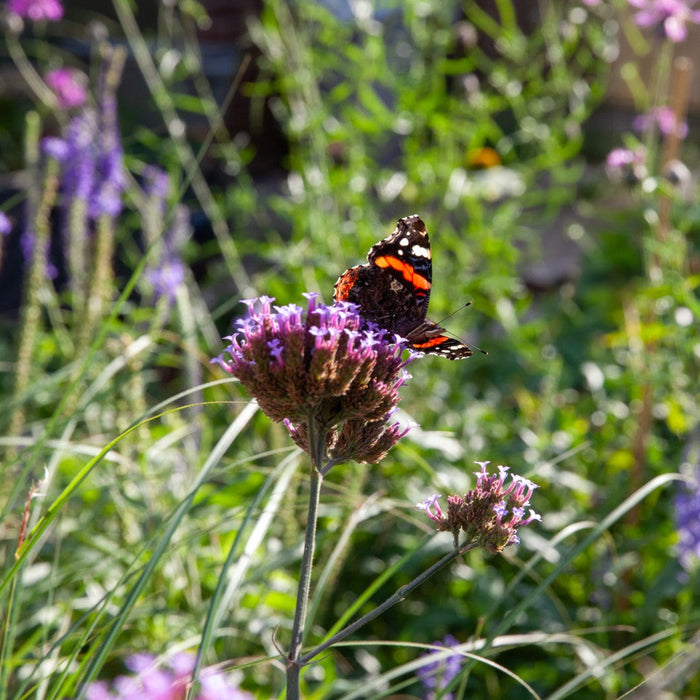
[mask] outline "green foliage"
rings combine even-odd
[[[435,258],[430,314],[437,321],[469,300],[474,304],[447,322],[489,351],[460,364],[427,357],[411,365],[412,380],[402,389],[402,413],[419,424],[379,465],[336,465],[323,485],[307,644],[312,646],[372,609],[439,559],[452,545],[449,534],[438,537],[414,505],[430,493],[464,493],[473,481],[474,459],[505,463],[539,484],[533,504],[544,520],[522,532],[522,544],[496,557],[475,550],[313,663],[302,674],[303,698],[383,697],[423,691],[415,675],[425,646],[452,633],[464,647],[462,673],[451,689],[459,697],[614,697],[677,670],[677,696],[700,694],[698,675],[683,662],[687,645],[697,645],[699,575],[679,565],[673,495],[683,463],[691,463],[699,422],[697,320],[700,316],[697,196],[686,202],[649,160],[650,175],[637,190],[607,182],[585,190],[584,174],[606,175],[581,158],[585,122],[603,97],[617,26],[605,8],[581,18],[565,3],[544,4],[534,29],[525,31],[516,1],[498,0],[491,15],[474,3],[412,1],[395,4],[383,14],[337,18],[322,3],[269,0],[249,31],[260,53],[257,78],[234,87],[270,107],[289,144],[281,182],[259,182],[247,167],[256,154],[244,135],[230,135],[204,76],[194,30],[205,18],[198,4],[163,4],[157,27],[142,33],[131,4],[119,0],[111,32],[125,40],[148,89],[140,100],[119,99],[129,181],[113,236],[117,262],[96,316],[86,325],[86,300],[43,279],[24,294],[23,319],[31,306],[35,328],[6,319],[0,337],[2,464],[0,600],[5,611],[0,649],[0,697],[80,697],[91,680],[124,674],[124,660],[136,651],[201,650],[203,664],[224,663],[258,699],[277,696],[284,686],[283,650],[289,641],[306,515],[308,460],[292,448],[287,432],[251,407],[242,389],[209,364],[242,308],[238,299],[264,292],[286,305],[310,289],[330,301],[334,280],[403,216],[418,211],[429,226]],[[210,241],[189,232],[181,253],[189,269],[173,300],[156,297],[147,274],[183,201],[212,226]],[[542,233],[554,226],[580,248],[579,276],[534,292],[523,283],[522,268],[548,251]],[[0,128],[0,145],[40,123],[45,134],[66,123],[35,95],[36,115],[23,126],[13,103]],[[154,215],[143,182],[146,167],[157,162],[171,182],[164,211]],[[40,33],[24,49],[38,68],[51,52]],[[48,175],[42,160],[24,160],[32,183]],[[476,157],[488,147],[501,163],[478,170]],[[31,359],[29,379],[17,381],[23,346]],[[5,167],[17,169],[22,153],[0,149]],[[664,196],[671,201],[665,236],[658,232]],[[101,65],[95,39],[88,71],[97,76]],[[58,205],[46,183],[33,194]],[[101,281],[86,263],[85,280]]]

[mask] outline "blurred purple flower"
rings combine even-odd
[[[41,142],[41,148],[43,152],[61,163],[65,162],[69,154],[69,147],[65,140],[54,137],[45,137]]]
[[[607,167],[611,169],[621,169],[630,166],[643,165],[646,157],[646,149],[642,147],[636,149],[618,148],[611,151],[607,156],[606,163]]]
[[[663,32],[668,39],[673,42],[680,42],[686,39],[687,33],[686,25],[688,22],[695,23],[700,23],[700,11],[691,9],[691,6],[695,4],[696,0],[628,0],[629,5],[637,9],[634,19],[637,25],[641,27],[653,27],[659,32]]]
[[[102,681],[91,683],[87,690],[86,696],[88,700],[182,700],[190,683],[195,664],[195,656],[185,653],[177,654],[171,658],[165,668],[157,667],[153,655],[141,653],[128,658],[127,667],[137,675],[131,676],[121,676],[115,679],[110,690],[109,684]],[[251,694],[241,690],[221,672],[213,667],[206,667],[199,674],[199,688],[195,700],[254,700]]]
[[[159,298],[166,297],[171,303],[175,299],[178,288],[184,283],[186,269],[184,264],[180,258],[173,256],[165,258],[158,267],[149,270],[145,273],[147,278],[153,287],[155,295]]]
[[[10,220],[4,212],[0,211],[0,236],[8,235],[12,229],[12,224]]]
[[[76,197],[87,205],[92,194],[96,175],[96,163],[98,143],[97,124],[97,117],[93,109],[86,109],[72,119],[67,127],[65,138],[69,153],[65,160],[63,184],[66,199],[70,200]]]
[[[167,172],[153,165],[148,165],[143,169],[143,174],[146,194],[151,197],[165,201],[169,193],[170,187],[170,178]]]
[[[62,4],[59,0],[8,0],[7,5],[7,10],[21,17],[34,21],[58,21],[63,17],[64,11]]]
[[[648,132],[656,126],[663,135],[670,135],[676,133],[678,137],[682,139],[686,137],[688,133],[688,126],[685,122],[677,124],[674,112],[670,107],[659,107],[657,106],[650,109],[647,113],[639,115],[634,119],[633,124],[634,129],[640,132]]]
[[[103,214],[115,217],[119,215],[122,207],[121,194],[126,186],[126,178],[123,163],[123,152],[118,123],[118,113],[115,86],[109,83],[107,77],[112,67],[107,62],[103,67],[98,88],[98,116],[97,135],[98,145],[95,165],[96,173],[94,190],[90,199],[89,208],[90,217],[96,218]]]
[[[20,236],[20,248],[27,264],[30,264],[34,256],[36,245],[36,235],[33,230],[25,229]],[[46,269],[45,271],[48,278],[52,280],[56,278],[58,274],[58,270],[48,257],[48,250],[49,246],[47,243],[47,256]]]
[[[86,102],[87,96],[87,76],[81,71],[70,68],[60,68],[48,72],[45,76],[45,82],[55,94],[58,102],[59,109],[67,110],[72,108],[81,106]]]
[[[436,524],[439,531],[452,531],[457,547],[460,531],[465,533],[465,544],[472,544],[480,546],[493,553],[501,552],[506,546],[519,543],[518,529],[535,520],[541,520],[541,516],[529,508],[529,515],[525,516],[525,507],[530,506],[530,498],[537,485],[525,478],[512,474],[509,486],[504,486],[510,468],[498,465],[498,474],[489,474],[486,469],[489,462],[474,462],[481,466],[481,471],[475,473],[477,480],[476,487],[463,496],[449,495],[447,513],[442,510],[438,503],[439,495],[433,495],[417,505]]]
[[[417,674],[423,684],[426,691],[423,696],[424,700],[432,700],[438,696],[443,700],[450,700],[454,697],[452,693],[444,694],[438,692],[444,690],[457,675],[461,667],[463,658],[458,652],[445,657],[442,652],[436,650],[423,655],[429,657],[438,655],[442,657],[418,669]],[[453,635],[447,635],[442,642],[436,642],[433,644],[451,648],[456,646],[460,643]]]
[[[45,140],[45,148],[52,148],[52,154],[63,163],[62,187],[65,205],[69,208],[74,199],[80,200],[87,208],[87,219],[94,220],[103,214],[117,216],[121,210],[121,194],[126,184],[123,162],[123,153],[117,123],[116,100],[103,85],[97,111],[91,108],[84,109],[70,120],[62,139]],[[59,147],[66,150],[61,158]],[[66,225],[69,225],[70,217],[66,217]],[[105,65],[103,73],[109,69]]]
[[[236,321],[236,333],[226,339],[231,341],[224,354],[212,360],[237,378],[271,420],[284,423],[297,445],[308,452],[310,448],[308,425],[311,419],[319,435],[325,435],[327,455],[331,464],[349,460],[376,463],[408,430],[389,422],[399,400],[398,390],[407,378],[401,345],[387,332],[376,327],[368,328],[355,305],[343,302],[332,306],[317,303],[315,294],[307,294],[308,309],[293,305],[271,307],[274,299],[265,296],[244,301],[249,308],[249,317]]]
[[[187,269],[181,257],[181,252],[191,231],[189,208],[181,204],[175,206],[172,212],[172,223],[167,231],[160,237],[161,229],[166,218],[167,208],[166,199],[170,184],[169,175],[155,166],[147,166],[144,170],[145,190],[155,209],[155,231],[150,235],[159,237],[152,241],[146,234],[146,243],[158,246],[161,253],[160,259],[154,264],[150,264],[145,272],[145,277],[150,283],[157,298],[165,297],[171,302],[175,300],[178,288],[185,282]]]
[[[647,176],[646,160],[647,154],[646,150],[642,145],[634,149],[622,148],[613,149],[608,155],[606,159],[606,168],[608,176],[613,180],[618,181],[625,181],[629,184],[635,184],[642,181]]]
[[[675,506],[676,524],[679,537],[678,549],[681,566],[688,572],[692,571],[700,562],[700,466],[696,466],[694,470],[694,483],[690,484],[683,483],[679,484],[675,499]]]

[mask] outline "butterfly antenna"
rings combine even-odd
[[[470,301],[465,303],[461,306],[438,322],[438,325],[443,326],[444,322],[448,320],[464,309],[471,305],[473,303]]]
[[[471,305],[472,302],[465,302],[462,306],[458,308],[447,316],[442,319],[439,323],[440,326],[443,326],[444,322],[448,320],[464,309]],[[457,336],[450,333],[453,337],[463,343],[472,350],[480,352],[484,355],[488,355],[487,351],[473,344],[466,342]]]
[[[485,350],[479,347],[469,343],[465,343],[470,349],[475,350],[483,354],[484,355],[488,355],[489,353]]]

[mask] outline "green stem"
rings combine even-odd
[[[301,654],[309,599],[319,501],[323,477],[321,466],[325,452],[326,431],[320,428],[313,417],[308,420],[309,450],[312,459],[309,490],[309,501],[303,554],[301,563],[296,608],[293,623],[289,655],[287,659],[287,685],[286,696],[287,700],[300,700],[300,674],[302,665],[299,661]]]
[[[28,59],[21,43],[13,32],[6,32],[4,36],[6,40],[6,45],[9,53],[16,67],[22,76],[28,86],[38,100],[52,110],[54,115],[61,121],[61,112],[57,108],[58,106],[56,96],[46,84],[34,67],[31,61]]]
[[[475,543],[471,542],[451,551],[408,584],[400,588],[389,598],[376,608],[362,617],[298,659],[299,666],[303,665],[336,643],[342,640],[395,605],[403,601],[410,593],[457,557],[476,547]]]

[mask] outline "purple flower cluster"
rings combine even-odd
[[[95,162],[96,172],[96,186],[93,196],[93,212],[97,215],[104,213],[113,216],[118,216],[122,208],[121,194],[127,184],[123,163],[123,151],[118,123],[118,111],[116,95],[116,85],[113,76],[115,57],[107,58],[101,73],[98,88],[98,145]]]
[[[8,0],[7,5],[7,10],[12,13],[20,17],[34,21],[59,21],[63,16],[64,10],[60,0]]]
[[[174,208],[172,216],[172,223],[167,231],[161,236],[167,213],[167,198],[170,187],[170,178],[166,172],[154,166],[147,166],[144,170],[144,190],[149,203],[149,220],[144,227],[147,245],[155,244],[159,246],[162,252],[157,263],[148,267],[144,275],[151,285],[156,298],[166,297],[171,303],[175,298],[179,287],[186,281],[186,268],[180,253],[190,232],[189,221],[189,209],[184,205],[179,205]]]
[[[159,668],[155,661],[155,657],[149,654],[142,653],[133,655],[127,662],[127,666],[136,676],[120,676],[113,681],[111,688],[107,683],[100,681],[90,684],[86,696],[90,700],[183,700],[190,685],[195,664],[195,658],[192,654],[184,653],[177,654],[170,659],[167,668]],[[199,675],[199,688],[195,696],[196,700],[253,700],[251,694],[241,690],[214,667],[209,667],[202,670]]]
[[[87,95],[87,76],[81,71],[70,68],[59,68],[48,72],[44,77],[46,83],[56,96],[59,109],[66,110],[81,106],[86,103]]]
[[[246,300],[250,316],[236,322],[236,333],[229,337],[228,360],[222,355],[212,360],[237,378],[273,421],[283,421],[297,445],[308,452],[310,442],[309,427],[324,440],[327,456],[332,464],[350,459],[360,462],[378,462],[407,430],[388,422],[399,400],[398,390],[407,377],[400,344],[383,329],[367,327],[354,304],[344,303],[328,306],[316,302],[317,294],[306,294],[309,306],[306,310],[293,304],[273,307],[270,297]]]
[[[685,40],[687,33],[686,24],[691,23],[700,23],[700,11],[691,8],[696,4],[696,0],[628,0],[629,5],[637,9],[634,19],[637,25],[641,27],[652,27],[659,33],[664,35],[672,42],[676,43]]]
[[[460,531],[465,533],[465,543],[478,545],[493,553],[501,552],[506,546],[519,543],[518,529],[534,520],[541,520],[540,516],[531,509],[526,517],[524,508],[530,505],[530,498],[537,485],[525,478],[512,474],[510,485],[505,486],[509,468],[501,465],[498,466],[498,474],[489,474],[486,469],[489,462],[475,462],[481,466],[481,471],[475,473],[477,480],[476,487],[463,496],[449,495],[447,513],[443,512],[438,503],[439,495],[433,495],[417,506],[425,511],[429,518],[437,524],[439,531],[452,531],[457,545]]]
[[[104,75],[113,68],[108,57],[102,70],[103,74],[96,109],[84,108],[70,120],[61,138],[45,138],[42,143],[43,152],[61,162],[63,171],[61,178],[62,205],[64,209],[64,237],[72,247],[85,245],[85,239],[93,224],[102,214],[115,217],[121,212],[121,194],[126,185],[122,148],[117,121],[117,108],[114,93],[115,86],[107,86]],[[54,71],[53,84],[61,98],[74,104],[82,96],[75,90],[77,83],[70,90],[67,86],[71,79],[62,70]],[[31,258],[33,243],[30,236],[26,236],[25,257]],[[71,270],[72,276],[80,273],[75,270]]]
[[[121,210],[121,193],[126,183],[123,166],[123,156],[120,145],[111,143],[107,144],[95,113],[91,110],[86,110],[69,122],[64,139],[49,138],[44,140],[43,145],[44,151],[57,158],[64,165],[63,189],[64,197],[69,203],[74,197],[88,204],[88,216],[94,220],[102,214],[117,216]]]
[[[696,466],[694,472],[694,484],[681,484],[676,492],[675,505],[676,524],[679,537],[679,558],[681,565],[688,573],[700,564],[700,466]]]
[[[446,688],[459,672],[463,658],[458,652],[444,657],[442,652],[434,651],[424,655],[429,657],[438,655],[441,657],[421,667],[417,673],[425,688],[424,700],[432,700],[439,697],[443,700],[450,700],[454,697],[452,693],[444,694],[438,693]],[[435,645],[440,645],[450,648],[457,646],[459,642],[453,635],[447,635],[442,642],[435,642]]]
[[[677,123],[676,117],[673,111],[670,107],[662,106],[656,106],[651,108],[648,112],[637,116],[634,120],[633,125],[634,129],[642,133],[646,133],[656,128],[664,135],[677,135],[680,139],[684,139],[688,133],[688,126],[686,122]]]

